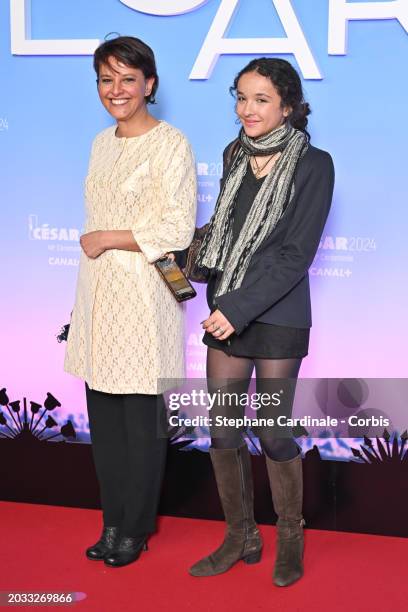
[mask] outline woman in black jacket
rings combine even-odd
[[[246,392],[255,366],[258,393],[279,393],[279,406],[270,405],[258,411],[257,417],[274,417],[291,414],[294,388],[303,357],[307,356],[311,318],[308,270],[315,256],[331,203],[334,180],[333,162],[329,154],[310,145],[310,138],[306,128],[310,107],[304,100],[300,77],[290,63],[282,59],[261,58],[252,61],[238,73],[231,90],[236,96],[236,111],[242,126],[238,138],[224,150],[224,170],[219,198],[197,259],[198,265],[209,273],[207,296],[211,314],[203,323],[205,333],[203,341],[208,346],[207,373],[209,391],[222,390],[221,400],[212,410],[212,421],[210,454],[227,525],[226,538],[217,550],[194,565],[189,572],[195,576],[208,576],[224,572],[241,559],[248,563],[260,561],[262,542],[253,517],[253,489],[249,451],[243,439],[243,430],[230,426],[214,426],[216,417],[242,417],[245,408],[222,401],[223,392]],[[302,464],[300,451],[289,429],[258,427],[255,432],[264,451],[275,510],[278,516],[278,544],[273,579],[277,586],[289,585],[301,577],[303,569]]]

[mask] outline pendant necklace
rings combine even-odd
[[[261,166],[260,167],[254,155],[251,159],[251,162],[253,159],[253,163],[251,163],[254,173],[255,177],[259,179],[259,176],[266,167],[270,162],[276,153],[274,153],[270,156],[269,156],[265,164]],[[255,163],[255,168],[254,166]]]

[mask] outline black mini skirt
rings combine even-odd
[[[255,321],[249,324],[242,332],[239,336],[234,333],[228,339],[221,341],[213,337],[211,333],[205,332],[203,339],[203,343],[207,346],[222,351],[228,355],[240,357],[273,359],[302,358],[308,354],[310,328],[300,328],[277,325]]]

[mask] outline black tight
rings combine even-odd
[[[211,394],[220,391],[220,398],[227,398],[227,393],[247,394],[254,366],[256,374],[256,390],[257,394],[266,393],[270,395],[278,390],[284,392],[281,396],[281,402],[278,408],[260,408],[255,416],[251,410],[251,417],[275,417],[280,414],[291,415],[295,386],[302,358],[277,359],[266,359],[229,356],[222,351],[208,347],[207,360],[207,368],[208,390]],[[287,430],[281,435],[271,435],[271,431],[266,428],[259,428],[256,432],[264,452],[272,459],[278,461],[283,461],[291,459],[297,455],[299,451],[296,443]],[[211,430],[211,444],[213,448],[220,449],[238,448],[242,445],[244,429],[230,426],[225,427],[213,426]],[[245,412],[245,406],[238,405],[225,399],[214,404],[211,415],[215,423],[215,417],[242,418]]]

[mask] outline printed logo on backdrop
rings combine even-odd
[[[375,253],[377,249],[376,239],[374,237],[350,236],[337,236],[325,235],[321,239],[316,257],[309,271],[311,276],[316,276],[334,278],[343,278],[347,279],[351,277],[355,266],[369,255]]]
[[[216,177],[219,179],[222,175],[222,162],[197,162],[197,174],[200,178],[201,176],[208,177]]]
[[[48,261],[48,265],[53,266],[79,266],[79,254],[81,249],[78,244],[81,232],[80,228],[74,228],[53,226],[48,223],[39,223],[38,215],[34,214],[30,214],[28,220],[28,234],[29,240],[45,243],[47,248]]]
[[[186,348],[186,367],[187,377],[191,377],[196,378],[206,376],[206,347],[202,341],[204,330],[199,333],[192,331],[187,335]]]
[[[213,202],[215,198],[210,194],[208,192],[207,194],[203,193],[199,192],[201,193],[198,193],[197,198],[198,203],[208,204],[209,203]]]
[[[119,0],[125,5],[137,11],[152,15],[163,16],[172,16],[193,11],[207,3],[210,0],[156,0],[153,2],[150,0]]]
[[[7,131],[9,127],[7,118],[5,117],[0,117],[0,132]]]
[[[189,79],[205,80],[210,77],[213,69],[221,55],[230,54],[243,55],[281,54],[294,55],[304,79],[319,79],[323,78],[297,16],[290,0],[271,0],[287,37],[251,38],[228,38],[227,33],[241,0],[221,0],[216,14],[190,73]],[[350,2],[346,0],[329,0],[328,47],[328,55],[347,55],[347,23],[352,20],[382,20],[397,19],[403,28],[408,32],[408,14],[406,10],[406,0],[395,0],[379,2]],[[95,39],[37,40],[31,38],[30,16],[31,0],[10,0],[11,52],[16,55],[92,55],[100,41]],[[209,0],[157,0],[153,2],[146,0],[120,0],[121,3],[134,10],[156,16],[173,16],[197,10]]]
[[[222,174],[222,162],[204,162],[202,161],[197,163],[197,172],[199,192],[197,198],[199,204],[211,205],[211,211],[212,213],[213,206],[218,196],[219,188],[219,180]]]

